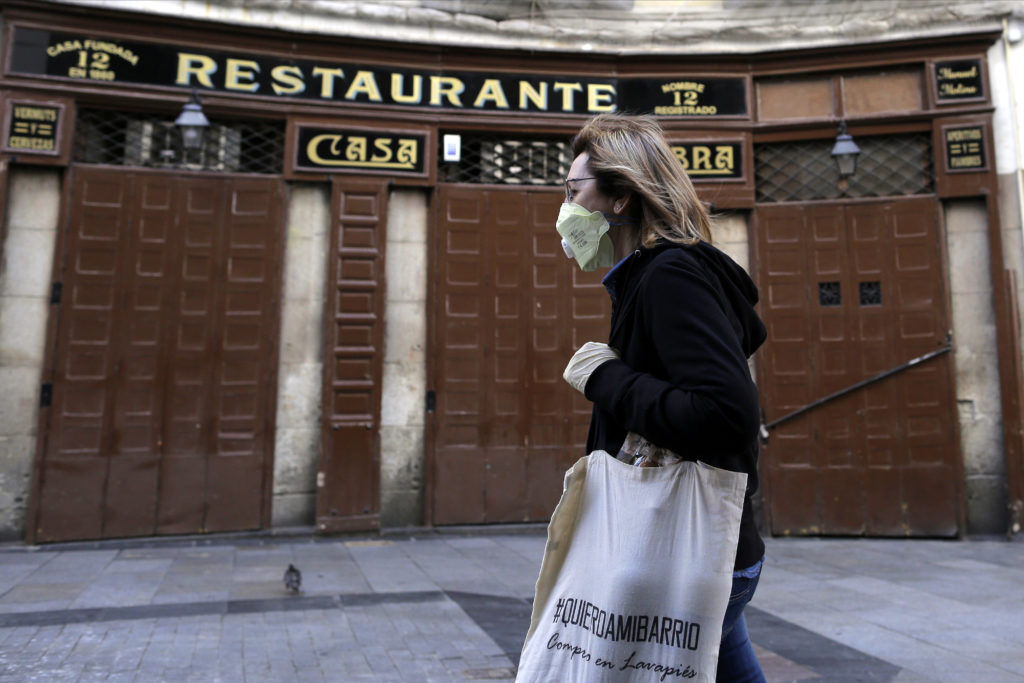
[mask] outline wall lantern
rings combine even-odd
[[[184,105],[181,113],[175,121],[175,125],[179,127],[181,131],[183,148],[188,152],[200,151],[203,145],[204,131],[210,124],[202,109],[198,94],[193,90],[192,100]]]
[[[856,168],[857,158],[861,150],[854,142],[852,137],[848,132],[845,120],[841,120],[839,125],[838,132],[835,144],[831,152],[831,156],[835,159],[838,169],[840,179],[845,179],[855,174]]]

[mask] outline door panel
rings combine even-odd
[[[272,447],[271,424],[275,399],[276,349],[282,191],[279,179],[197,176],[79,167],[73,169],[64,253],[63,288],[53,354],[53,406],[47,411],[36,503],[35,539],[45,541],[250,529],[265,523]]]
[[[945,342],[948,319],[936,202],[929,197],[850,205],[759,206],[755,215],[762,307],[769,334],[759,371],[761,394],[768,422],[938,348]],[[944,355],[823,405],[775,428],[762,453],[773,533],[902,536],[946,536],[958,533],[958,507],[956,419],[950,355]]]
[[[584,274],[564,256],[553,224],[563,196],[552,191],[505,190],[442,186],[438,193],[438,223],[433,320],[433,378],[438,403],[432,419],[432,517],[435,524],[545,521],[557,502],[565,470],[583,453],[591,406],[562,380],[561,372],[574,350],[588,340],[607,340],[610,305],[598,273]]]
[[[383,180],[370,181],[345,175],[334,179],[325,324],[325,349],[321,461],[318,468],[317,529],[323,532],[374,529],[380,526],[380,447],[379,438],[383,352],[384,272],[387,214],[387,183]]]

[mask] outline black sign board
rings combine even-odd
[[[739,179],[743,177],[742,144],[738,142],[683,142],[670,144],[672,151],[680,161],[689,176],[695,181],[715,179]]]
[[[684,78],[655,80],[651,79],[623,79],[620,83],[620,94],[619,110],[630,113],[652,113],[658,116],[709,117],[736,116],[747,116],[746,81],[741,77],[716,77],[712,78]]]
[[[425,165],[426,135],[418,133],[377,131],[323,128],[299,125],[297,131],[295,169],[300,170],[326,172],[349,170],[386,172],[391,175],[425,175]]]
[[[59,135],[64,110],[62,106],[18,101],[10,101],[8,105],[7,127],[4,132],[3,149],[15,153],[56,155],[60,154],[60,139]]]
[[[981,59],[935,62],[935,81],[937,102],[944,103],[985,98]]]
[[[707,118],[748,115],[746,77],[623,79],[468,71],[434,71],[349,63],[323,62],[104,38],[15,26],[9,69],[11,73],[103,83],[127,83],[275,97],[390,106],[437,108],[449,110],[492,111],[586,115],[617,110],[658,115]]]
[[[983,127],[978,126],[957,128],[948,128],[943,130],[943,135],[946,151],[946,160],[947,170],[951,172],[962,171],[975,171],[986,168]]]

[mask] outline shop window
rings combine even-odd
[[[461,159],[457,162],[439,161],[439,178],[442,182],[484,184],[541,185],[560,186],[568,173],[572,160],[570,144],[567,138],[537,138],[509,137],[461,134]],[[438,158],[443,160],[443,154],[439,153]],[[443,134],[438,138],[443,141]]]
[[[848,179],[848,186],[843,192],[840,188],[838,171],[831,155],[834,139],[805,142],[772,143],[755,145],[755,166],[756,200],[762,202],[805,201],[840,198],[883,197],[928,194],[934,193],[931,141],[928,133],[904,135],[878,136],[856,136],[856,142],[861,149],[856,174]]]
[[[210,120],[211,124],[205,131],[203,148],[199,153],[187,152],[182,148],[180,135],[173,123],[175,115],[158,116],[98,110],[82,109],[78,113],[74,149],[74,160],[79,163],[158,168],[169,168],[234,173],[281,174],[284,153],[284,122]]]

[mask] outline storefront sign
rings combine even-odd
[[[960,128],[949,128],[943,130],[946,152],[947,171],[975,171],[986,168],[983,128],[979,126]]]
[[[12,153],[29,154],[60,155],[60,132],[63,121],[64,107],[60,105],[44,104],[28,101],[15,101],[7,102],[7,114],[4,132],[3,149]]]
[[[321,100],[342,103],[486,111],[592,114],[619,110],[667,116],[695,117],[748,116],[746,77],[678,77],[627,79],[456,71],[431,71],[347,63],[331,63],[222,52],[208,49],[106,39],[16,26],[9,71],[16,74],[56,77],[100,83],[128,83],[276,97]]]
[[[392,175],[398,174],[425,175],[424,153],[426,146],[426,135],[414,133],[394,133],[379,131],[330,129],[300,125],[297,129],[297,139],[295,168],[299,170],[327,172],[351,169],[366,171],[384,171]]]
[[[742,145],[738,142],[687,142],[683,143],[671,143],[672,151],[680,161],[684,169],[693,180],[712,179],[738,179],[743,177],[742,154]]]
[[[746,96],[746,83],[744,79],[733,77],[717,77],[713,78],[647,79],[624,79],[620,80],[621,100],[620,109],[633,113],[652,113],[657,116],[707,117],[742,116],[747,115]]]
[[[985,97],[982,73],[981,60],[980,59],[940,62],[935,63],[935,78],[937,99],[940,103],[967,100],[981,99]]]

